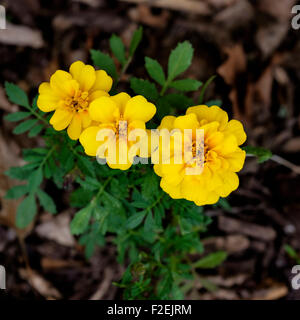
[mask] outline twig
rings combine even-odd
[[[300,174],[300,166],[296,165],[281,157],[277,155],[272,155],[272,157],[270,159],[279,164],[284,166],[288,168],[294,172],[298,174]]]
[[[198,14],[207,15],[211,13],[209,6],[205,3],[199,1],[187,0],[121,0],[119,1],[126,2],[140,4],[145,4],[151,6],[162,8],[177,10],[190,12]]]

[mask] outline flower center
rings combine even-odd
[[[65,105],[73,110],[75,109],[78,112],[82,110],[86,110],[88,108],[89,102],[89,96],[87,91],[83,91],[79,90],[78,91],[77,90],[72,98],[71,97],[64,100]]]

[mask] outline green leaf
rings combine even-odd
[[[19,121],[24,119],[31,115],[31,113],[29,112],[14,112],[16,113],[11,113],[6,116],[5,117],[4,119],[8,121],[13,122]]]
[[[21,88],[14,84],[13,83],[5,82],[5,89],[9,99],[11,102],[21,106],[23,106],[27,108],[30,108],[30,106],[28,98],[26,94]]]
[[[30,176],[28,180],[28,189],[30,193],[35,192],[42,182],[43,178],[43,172],[41,167],[39,167],[38,170],[34,171]]]
[[[30,129],[28,136],[30,137],[34,137],[38,135],[42,130],[44,126],[41,124],[39,124]]]
[[[35,119],[30,119],[21,123],[16,127],[14,128],[13,133],[16,134],[21,134],[27,131],[32,127],[39,121]]]
[[[113,53],[115,56],[123,66],[126,63],[125,48],[123,43],[120,37],[119,37],[114,34],[113,34],[109,40],[111,49]]]
[[[130,44],[129,53],[130,57],[132,57],[136,50],[138,46],[142,39],[143,32],[143,28],[141,27],[139,27],[134,33]]]
[[[133,77],[130,80],[130,85],[133,91],[137,94],[143,95],[145,97],[149,100],[154,101],[159,97],[159,95],[155,85],[147,80],[140,79]]]
[[[51,213],[51,214],[55,214],[57,212],[55,203],[54,202],[52,198],[46,193],[42,190],[38,190],[37,193],[37,195],[41,204],[45,211],[47,211]]]
[[[77,235],[81,234],[87,230],[92,213],[92,208],[91,206],[87,206],[79,211],[80,212],[77,212],[71,223],[70,228],[71,226],[71,232],[73,235]]]
[[[31,194],[22,201],[18,207],[17,211],[16,220],[16,226],[19,228],[24,228],[28,226],[33,220],[35,216],[37,213],[37,208],[34,196],[35,195]]]
[[[168,80],[171,81],[186,70],[191,64],[193,56],[193,48],[190,42],[186,41],[183,42],[178,44],[176,48],[171,52],[168,63]]]
[[[248,155],[252,155],[257,157],[259,159],[257,159],[259,163],[262,163],[268,160],[272,157],[272,153],[270,150],[260,147],[248,146],[242,147],[243,151],[244,149]]]
[[[155,225],[152,212],[150,210],[146,217],[144,225],[144,231],[146,232],[153,231],[155,229]]]
[[[193,105],[194,105],[194,101],[190,98],[182,94],[177,94],[173,93],[175,94],[169,94],[164,96],[159,99],[165,101],[173,108],[175,108],[180,110],[184,110]]]
[[[143,211],[141,212],[136,212],[135,214],[131,215],[127,221],[127,225],[126,225],[128,229],[133,229],[140,225],[144,218],[147,212],[148,211]]]
[[[171,87],[177,90],[182,91],[188,92],[189,91],[195,91],[199,89],[199,88],[202,84],[202,82],[192,79],[184,79],[182,80],[178,80],[171,82],[170,87]]]
[[[91,52],[91,55],[94,65],[101,69],[105,70],[106,72],[114,78],[118,77],[117,76],[117,74],[116,67],[113,60],[109,55],[105,54],[98,50],[93,50],[93,49],[89,52]]]
[[[25,180],[29,177],[31,173],[38,165],[38,164],[33,163],[35,164],[29,164],[22,167],[12,167],[4,173],[8,176],[13,179],[21,180]]]
[[[28,191],[28,186],[26,185],[17,185],[8,190],[5,196],[6,199],[16,199],[21,197],[27,193]]]
[[[208,255],[194,263],[193,266],[195,268],[204,268],[202,269],[210,268],[214,268],[221,264],[227,257],[227,253],[224,251],[218,251]]]
[[[165,81],[166,81],[164,72],[162,67],[157,60],[152,59],[148,57],[145,57],[145,66],[147,70],[148,73],[152,79],[156,81],[162,86],[164,85]]]
[[[95,177],[95,172],[93,164],[90,159],[84,156],[78,156],[77,158],[78,162],[78,166],[79,168],[84,174],[89,175],[93,177]]]

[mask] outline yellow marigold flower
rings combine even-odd
[[[99,147],[109,140],[111,144],[116,144],[116,161],[114,162],[109,160],[107,153],[104,154],[108,164],[111,168],[116,169],[127,170],[132,164],[134,156],[139,154],[139,150],[134,154],[130,154],[126,153],[126,157],[125,161],[119,161],[119,154],[124,146],[129,151],[131,147],[135,142],[129,139],[131,131],[133,133],[135,129],[142,129],[142,132],[145,133],[145,139],[147,136],[145,123],[149,121],[156,113],[156,108],[154,104],[148,102],[144,97],[139,95],[131,98],[128,94],[123,92],[113,96],[107,97],[101,97],[93,101],[89,107],[89,114],[92,120],[99,124],[98,125],[94,125],[84,130],[80,136],[79,140],[84,148],[86,154],[92,156],[99,156]],[[101,129],[110,129],[114,136],[99,142],[97,136]]]
[[[50,112],[55,110],[50,122],[54,129],[59,131],[68,127],[67,131],[70,138],[74,140],[78,139],[83,129],[87,128],[91,123],[91,119],[88,112],[89,105],[96,99],[102,96],[107,96],[112,86],[112,78],[103,70],[96,71],[91,65],[86,65],[80,61],[76,61],[69,67],[69,72],[58,70],[51,76],[50,81],[42,83],[39,88],[39,95],[37,103],[38,108],[44,112]]]
[[[238,188],[239,180],[236,173],[242,169],[245,159],[245,152],[238,147],[246,141],[246,135],[242,125],[239,121],[235,120],[228,121],[228,117],[227,113],[217,106],[198,105],[187,109],[186,115],[177,117],[171,116],[164,117],[159,128],[160,129],[165,128],[169,130],[178,129],[182,132],[185,129],[204,129],[204,160],[203,169],[200,174],[192,175],[186,174],[186,168],[191,165],[186,162],[179,164],[175,163],[173,159],[170,164],[159,163],[154,165],[154,169],[157,175],[162,177],[160,185],[164,191],[168,193],[171,197],[176,199],[183,198],[195,202],[196,205],[214,204],[218,201],[220,197],[226,197],[233,191]],[[174,149],[171,148],[171,158],[175,156]],[[192,139],[195,139],[194,134]]]

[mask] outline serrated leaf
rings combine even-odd
[[[272,157],[272,153],[270,150],[260,147],[246,146],[241,149],[245,150],[248,155],[252,155],[256,156],[259,163],[262,163],[268,160]]]
[[[35,200],[34,195],[29,195],[28,197],[24,198],[24,199],[20,204],[18,207],[17,211],[16,220],[16,226],[19,228],[24,228],[28,226],[33,220],[35,216],[37,213],[37,208]]]
[[[190,98],[189,98],[182,94],[177,94],[173,93],[175,94],[171,94],[165,95],[166,96],[160,98],[161,101],[165,101],[173,108],[179,109],[180,110],[184,110],[193,105],[194,105],[194,101]]]
[[[202,269],[210,268],[214,268],[220,265],[227,257],[227,253],[224,251],[218,251],[208,255],[194,263],[193,266],[195,268],[204,268]]]
[[[41,167],[39,167],[38,170],[34,171],[30,176],[28,180],[28,189],[30,193],[35,192],[42,182],[43,178],[43,172]]]
[[[11,102],[21,106],[23,106],[27,108],[30,108],[30,106],[28,98],[25,92],[18,86],[12,83],[6,82],[5,83],[5,89],[9,99]]]
[[[8,190],[5,196],[6,199],[16,199],[21,197],[27,193],[28,191],[28,186],[26,185],[17,185]]]
[[[133,77],[130,80],[130,85],[133,91],[137,94],[143,95],[145,97],[149,100],[154,101],[159,97],[158,91],[157,90],[154,84],[147,80],[140,79]]]
[[[21,123],[14,128],[13,133],[15,134],[19,134],[23,133],[27,131],[35,125],[38,121],[39,120],[34,119],[30,119]]]
[[[130,57],[132,57],[136,50],[138,46],[142,39],[143,31],[143,29],[144,28],[140,27],[134,32],[130,45],[129,53]]]
[[[199,88],[202,84],[202,82],[192,79],[185,79],[181,80],[178,80],[171,82],[170,87],[171,87],[177,90],[185,92],[191,91],[195,91],[199,89]]]
[[[16,113],[11,113],[5,116],[4,119],[8,121],[13,122],[19,121],[24,119],[31,115],[31,113],[29,112],[14,112]]]
[[[147,212],[145,211],[141,211],[143,212],[137,212],[129,217],[129,218],[126,225],[128,229],[133,229],[140,225],[144,218]]]
[[[92,208],[91,206],[87,206],[79,211],[80,212],[77,212],[71,223],[70,228],[71,226],[71,232],[73,235],[77,235],[81,234],[86,231],[87,227],[88,227],[89,223],[92,213]]]
[[[95,173],[93,164],[90,160],[90,159],[83,156],[78,156],[77,158],[78,162],[78,166],[79,168],[84,174],[89,175],[93,177],[95,177]]]
[[[111,49],[113,53],[115,56],[123,66],[126,62],[125,49],[125,47],[120,37],[119,37],[114,34],[113,34],[109,40]]]
[[[8,176],[13,179],[22,180],[26,180],[34,169],[39,165],[37,164],[29,164],[22,167],[12,167],[4,173]]]
[[[152,212],[153,211],[149,211],[146,217],[144,225],[144,231],[146,232],[153,231],[155,229],[155,225]]]
[[[190,42],[186,41],[183,42],[178,44],[176,48],[171,52],[168,63],[168,80],[171,81],[186,70],[191,64],[193,56],[193,48]]]
[[[93,49],[89,52],[91,52],[91,55],[94,65],[101,69],[105,70],[108,74],[114,78],[118,77],[117,76],[117,74],[116,67],[112,58],[108,55],[98,50],[93,50]]]
[[[29,137],[34,137],[38,135],[42,130],[43,129],[43,125],[41,124],[39,124],[30,129],[29,133],[28,134]]]
[[[147,70],[148,73],[152,79],[156,81],[162,86],[164,85],[165,81],[166,81],[164,72],[162,67],[157,60],[152,59],[148,57],[145,57],[145,66]]]
[[[42,190],[38,190],[37,193],[38,198],[41,204],[45,211],[52,213],[50,214],[54,214],[58,211],[56,211],[56,206],[52,198],[46,193]]]

